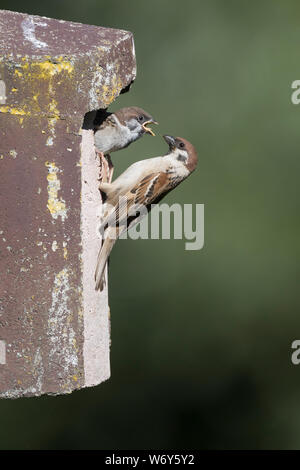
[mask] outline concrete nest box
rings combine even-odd
[[[69,393],[74,390],[98,384],[109,377],[109,313],[107,287],[101,293],[94,290],[95,261],[101,241],[97,233],[97,227],[100,221],[101,198],[98,188],[99,162],[95,155],[92,130],[81,130],[84,117],[87,112],[106,107],[135,80],[136,68],[133,37],[129,32],[74,23],[0,10],[0,178],[1,182],[0,229],[0,265],[2,277],[0,285],[0,398]]]

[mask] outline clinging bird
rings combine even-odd
[[[178,185],[194,171],[197,165],[197,154],[193,145],[183,138],[166,135],[164,137],[170,148],[166,155],[139,161],[134,163],[126,170],[112,183],[101,183],[99,188],[104,197],[104,219],[100,229],[103,235],[104,241],[98,255],[95,273],[96,290],[102,290],[104,270],[110,253],[117,238],[125,231],[140,221],[145,212],[141,216],[141,208],[145,207],[149,212],[152,204],[157,204],[164,196]]]
[[[100,155],[102,171],[102,179],[111,182],[113,171],[113,167],[109,153],[125,148],[132,143],[147,133],[153,136],[155,135],[151,128],[146,126],[150,124],[158,124],[150,114],[142,109],[137,107],[124,107],[113,113],[105,112],[101,112],[101,122],[95,125],[94,139],[96,151]]]

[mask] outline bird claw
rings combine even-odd
[[[100,172],[99,176],[98,181],[107,182],[109,177],[108,174],[108,170],[109,166],[107,160],[105,156],[102,152],[96,151],[97,155],[99,156],[100,164]]]
[[[107,183],[111,183],[114,169],[114,167],[112,163],[110,155],[104,155],[103,153],[96,150],[96,154],[99,156],[100,164],[100,172],[98,180],[99,181]]]

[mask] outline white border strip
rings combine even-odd
[[[91,386],[99,384],[110,377],[110,359],[109,355],[110,343],[110,326],[107,288],[107,284],[103,291],[95,291],[94,275],[95,265],[101,240],[97,235],[97,227],[100,221],[101,197],[98,189],[99,161],[95,157],[93,131],[89,130],[82,130],[81,157],[81,178],[82,182],[81,203],[82,270],[83,280],[83,299],[84,337],[83,354],[84,362],[85,382],[84,386]]]

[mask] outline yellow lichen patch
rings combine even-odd
[[[77,353],[78,351],[79,353],[79,347],[78,349],[76,338],[73,338],[72,343]]]
[[[67,259],[68,257],[67,243],[65,242],[63,242],[63,255],[64,259]]]
[[[49,104],[49,113],[51,116],[52,125],[53,124],[55,124],[57,120],[58,119],[60,118],[60,114],[58,109],[57,106],[57,101],[53,98],[52,98]]]
[[[78,380],[78,377],[76,375],[72,375],[74,376],[72,377],[75,382],[79,381]]]
[[[33,74],[33,73],[41,79],[42,78],[46,79],[56,74],[60,73],[64,71],[70,74],[73,72],[74,68],[73,64],[69,61],[65,60],[62,56],[54,59],[49,56],[46,56],[46,60],[39,62],[28,62],[28,59],[25,57],[22,58],[22,62],[23,62],[21,66],[24,71]]]
[[[62,77],[59,83],[66,83],[67,79],[72,77],[74,69],[72,62],[61,56],[56,58],[47,55],[43,61],[32,61],[26,56],[21,59],[21,62],[14,71],[16,82],[15,86],[11,91],[18,91],[18,87],[23,89],[25,85],[27,91],[25,100],[22,104],[21,109],[11,108],[7,106],[0,108],[0,112],[8,112],[12,114],[25,115],[47,115],[49,128],[52,135],[55,133],[55,125],[58,119],[60,119],[60,115],[55,98],[55,92],[54,83],[58,84],[55,76]],[[41,89],[43,89],[43,94],[39,94]]]
[[[30,115],[30,112],[25,110],[26,109],[20,109],[12,107],[5,105],[7,106],[1,106],[0,104],[0,112],[5,113],[9,113],[13,115],[22,115],[22,116],[26,115]]]
[[[51,198],[49,198],[47,206],[48,208],[53,217],[53,218],[57,218],[58,215],[61,215],[63,220],[64,220],[66,208],[65,207],[65,203],[61,201],[55,200]]]
[[[122,89],[122,83],[120,79],[120,78],[115,75],[112,78],[112,82],[110,87],[106,86],[108,85],[104,85],[96,92],[99,94],[103,94],[103,98],[105,106],[109,106],[114,99],[119,95]]]
[[[48,183],[47,189],[48,193],[48,200],[47,207],[53,218],[56,219],[60,216],[63,222],[67,216],[67,210],[65,202],[61,197],[58,197],[58,192],[61,188],[60,182],[57,175],[60,171],[58,167],[56,166],[54,162],[46,162],[45,164],[48,169],[48,173],[47,177]]]

